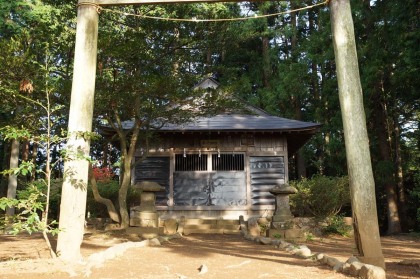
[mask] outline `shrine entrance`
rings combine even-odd
[[[59,224],[60,231],[57,244],[57,252],[62,259],[69,260],[81,259],[80,248],[83,238],[85,218],[89,161],[85,158],[89,157],[90,145],[90,134],[92,130],[93,110],[97,56],[98,21],[99,13],[103,7],[115,5],[142,5],[192,3],[202,2],[213,3],[227,1],[211,0],[79,0],[78,7],[75,54],[68,129],[67,154],[69,154],[64,166],[65,178],[63,182]],[[348,163],[352,194],[352,205],[355,218],[356,245],[365,262],[385,267],[381,249],[375,199],[373,175],[371,165],[369,148],[358,65],[353,23],[350,5],[350,0],[326,0],[323,4],[329,4],[331,12],[331,23],[336,61],[340,101],[343,118]],[[236,0],[230,2],[242,2]]]

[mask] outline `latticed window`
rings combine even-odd
[[[212,170],[215,171],[243,171],[244,169],[244,154],[236,154],[232,153],[230,154],[213,154],[212,157]]]
[[[205,154],[176,154],[175,157],[175,171],[207,171],[208,167],[207,159],[207,155]]]

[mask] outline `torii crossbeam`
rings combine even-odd
[[[75,54],[68,132],[68,137],[67,147],[69,156],[65,162],[59,225],[60,230],[57,246],[57,253],[62,259],[73,261],[81,258],[80,249],[83,238],[87,195],[88,161],[90,146],[89,136],[92,130],[93,111],[97,54],[98,20],[98,7],[116,5],[140,5],[190,3],[205,2],[209,3],[224,2],[242,2],[238,0],[229,0],[225,1],[215,0],[79,0],[78,7]],[[376,209],[375,192],[370,156],[360,80],[350,4],[350,0],[330,0],[331,21],[336,64],[340,103],[343,119],[347,159],[350,181],[356,242],[362,261],[379,266],[384,267],[384,259],[381,248]]]

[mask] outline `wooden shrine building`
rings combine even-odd
[[[157,193],[156,204],[160,217],[214,218],[237,219],[239,215],[248,216],[257,215],[274,211],[274,198],[267,190],[278,184],[288,183],[288,158],[300,148],[319,128],[319,124],[299,121],[273,116],[262,110],[249,106],[250,114],[222,114],[206,118],[198,118],[193,122],[182,125],[167,124],[158,131],[160,138],[160,145],[150,149],[148,157],[133,168],[132,185],[144,181],[155,181],[165,188],[164,192]],[[198,85],[201,88],[215,88],[219,85],[213,78],[207,78]],[[138,150],[136,161],[144,151]]]

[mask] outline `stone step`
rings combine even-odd
[[[216,225],[214,224],[189,224],[184,226],[184,231],[185,229],[198,230],[206,230],[215,229],[216,227]]]
[[[201,229],[195,229],[185,228],[184,231],[184,235],[195,234],[221,234],[238,235],[242,233],[238,230],[232,230],[220,228],[221,229],[209,229],[205,230]]]
[[[219,219],[218,221],[217,219],[217,224],[220,225],[226,226],[227,225],[238,225],[240,224],[239,220],[231,220]]]
[[[210,224],[214,224],[218,221],[215,219],[185,219],[185,225],[193,225]]]
[[[200,234],[223,234],[223,229],[194,229],[184,228],[184,235],[188,235],[193,233]]]
[[[227,225],[239,225],[239,220],[234,220],[216,219],[185,219],[185,224],[188,225],[208,224]]]
[[[223,225],[223,226],[218,224],[217,226],[220,228],[222,228],[226,230],[235,230],[239,231],[240,227],[240,225],[239,224],[233,225]]]
[[[185,225],[184,228],[195,229],[200,229],[204,230],[211,229],[220,229],[235,230],[239,230],[240,226],[238,225],[229,225],[211,224],[199,224],[195,225],[187,224],[189,225]]]
[[[240,234],[240,224],[239,220],[235,220],[213,219],[186,219],[183,228],[183,233],[187,235],[192,233],[209,234]]]

